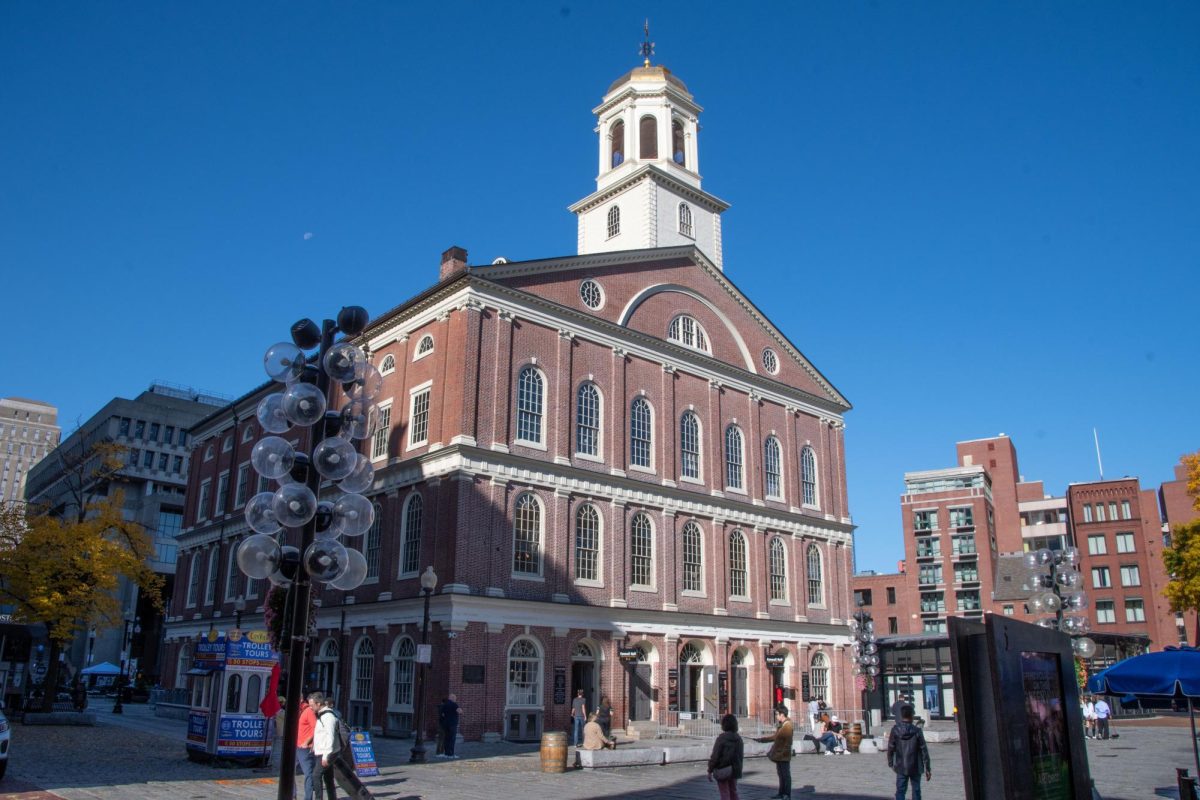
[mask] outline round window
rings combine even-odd
[[[588,308],[595,310],[600,308],[603,303],[603,295],[599,285],[593,280],[589,279],[584,281],[580,286],[580,295],[583,302]]]
[[[762,364],[767,371],[772,374],[776,374],[779,368],[777,355],[771,348],[765,348],[762,354]]]

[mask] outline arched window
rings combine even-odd
[[[740,531],[735,531],[730,534],[729,541],[729,564],[730,592],[731,596],[743,597],[747,596],[747,562],[745,538]]]
[[[703,328],[693,317],[686,315],[681,315],[674,318],[670,324],[668,331],[668,338],[687,347],[707,353],[709,349],[707,338]]]
[[[639,159],[650,160],[658,158],[657,139],[657,119],[653,116],[648,115],[641,118],[639,125]]]
[[[649,403],[643,397],[638,397],[632,402],[630,418],[630,463],[634,466],[650,468],[651,464],[651,411]]]
[[[786,562],[785,549],[783,542],[780,538],[776,537],[770,540],[769,554],[770,599],[786,601],[787,595]]]
[[[534,495],[527,493],[521,495],[516,501],[514,520],[514,551],[513,572],[518,574],[537,575],[541,573],[540,526],[541,514],[540,503]]]
[[[201,553],[197,551],[193,553],[190,564],[188,586],[186,602],[186,606],[195,606],[197,602],[200,576],[199,567]]]
[[[810,686],[811,696],[819,701],[829,702],[828,688],[829,684],[829,674],[828,662],[824,654],[816,653],[812,658],[810,670]]]
[[[401,637],[395,643],[393,652],[391,705],[411,709],[413,702],[413,696],[416,646],[410,637]]]
[[[625,138],[624,121],[618,120],[610,127],[610,166],[614,168],[623,163],[625,155]]]
[[[434,351],[434,340],[432,335],[427,334],[420,339],[416,351],[416,357],[422,357]]]
[[[699,526],[693,522],[689,522],[684,525],[682,533],[683,567],[683,590],[698,592],[703,591],[703,569],[702,536]]]
[[[619,206],[613,205],[609,210],[607,214],[607,237],[612,238],[620,234],[620,211]]]
[[[534,642],[528,639],[518,639],[511,646],[508,657],[507,707],[541,707],[542,703],[541,676],[542,672],[542,662],[540,650]]]
[[[218,581],[219,548],[214,546],[210,552],[208,564],[207,581],[205,595],[205,603],[210,604],[214,603]]]
[[[187,681],[187,673],[191,670],[192,656],[192,645],[189,643],[183,643],[180,647],[177,658],[177,667],[174,688],[185,688]]]
[[[322,646],[318,654],[313,660],[316,667],[317,675],[316,687],[328,696],[335,695],[339,682],[339,672],[340,648],[336,639],[327,639]]]
[[[780,442],[773,436],[769,436],[764,443],[764,466],[765,492],[768,497],[782,497],[781,452]]]
[[[401,575],[415,575],[420,570],[420,551],[422,528],[423,498],[418,492],[414,492],[407,499],[404,511],[400,568]]]
[[[535,366],[526,366],[520,371],[518,383],[517,414],[517,439],[538,443],[542,442],[543,390],[543,378]]]
[[[388,374],[394,371],[396,360],[394,355],[388,354],[383,360],[379,371],[383,374]]]
[[[726,428],[725,439],[726,487],[734,489],[743,490],[743,467],[744,459],[742,434],[736,425],[731,425]]]
[[[369,702],[372,698],[374,662],[374,648],[370,639],[363,637],[356,648],[354,658],[354,668],[353,699],[357,701]]]
[[[808,585],[808,605],[823,605],[822,561],[820,552],[816,545],[812,544],[807,549],[806,558]]]
[[[258,675],[250,675],[246,682],[246,689],[245,694],[246,698],[244,714],[252,714],[259,711],[262,700],[264,699],[262,695],[262,678]]]
[[[634,516],[631,523],[631,585],[647,587],[653,586],[653,539],[651,522],[647,515],[640,513]]]
[[[801,475],[803,495],[803,504],[810,506],[817,507],[816,460],[813,448],[806,446],[801,451]]]
[[[688,203],[680,203],[678,210],[679,233],[689,237],[693,236],[693,225],[692,212]]]
[[[683,477],[699,479],[700,475],[700,446],[699,423],[697,415],[691,411],[687,411],[682,414],[680,425],[680,437],[681,471]]]
[[[374,520],[366,535],[363,545],[363,554],[367,564],[366,579],[379,579],[379,560],[381,543],[382,507],[379,503],[374,503]]]
[[[694,642],[688,642],[680,652],[679,661],[680,664],[703,664],[703,654],[700,649]]]
[[[242,675],[235,673],[231,673],[228,677],[226,687],[226,700],[225,711],[228,713],[241,713],[241,701]]]
[[[600,580],[598,567],[600,540],[600,527],[599,514],[595,507],[589,504],[580,505],[576,514],[575,555],[575,579],[594,581]]]
[[[685,143],[685,139],[683,126],[679,120],[673,120],[672,125],[672,157],[674,162],[681,166],[686,166]]]
[[[240,442],[245,443],[250,442],[254,438],[256,431],[254,425],[250,425],[244,429]]]
[[[600,393],[594,383],[586,382],[580,386],[577,396],[576,439],[576,452],[593,456],[599,456],[600,438]]]

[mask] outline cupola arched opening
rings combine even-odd
[[[672,157],[674,162],[681,166],[686,166],[685,143],[684,131],[682,123],[677,119],[672,121]]]
[[[654,116],[648,115],[642,117],[639,123],[639,158],[645,160],[652,160],[658,158],[657,139],[657,120]]]
[[[623,163],[625,156],[625,139],[624,122],[618,119],[610,128],[610,166],[614,168]]]

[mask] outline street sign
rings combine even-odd
[[[417,647],[417,651],[415,659],[415,663],[424,663],[426,664],[431,663],[432,644],[419,644]]]

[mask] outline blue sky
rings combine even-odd
[[[1182,453],[1200,448],[1195,320],[1200,281],[1200,5],[1193,3],[580,3],[0,3],[0,267],[8,341],[0,349],[0,393],[56,403],[68,429],[116,395],[134,396],[155,378],[236,395],[261,379],[260,354],[296,320],[357,302],[378,314],[435,281],[441,250],[460,244],[476,263],[573,254],[576,228],[566,206],[595,188],[594,107],[611,81],[637,64],[642,21],[649,14],[656,59],[682,77],[704,109],[700,146],[705,188],[733,204],[724,217],[725,271],[854,403],[847,431],[851,506],[859,531],[859,568],[893,569],[902,552],[898,498],[904,472],[952,465],[955,441],[1005,433],[1015,437],[1024,475],[1061,494],[1068,483],[1097,477],[1091,428],[1099,428],[1107,476],[1136,475],[1156,487]]]

